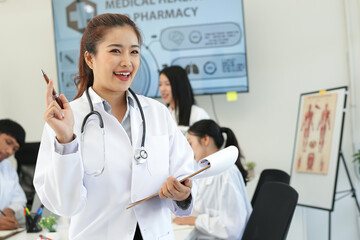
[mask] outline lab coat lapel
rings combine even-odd
[[[151,176],[148,166],[148,161],[141,164],[137,164],[133,157],[132,162],[133,162],[132,167],[132,173],[131,196],[131,201],[134,202],[138,200],[142,199],[154,193],[152,192],[148,192],[144,191],[143,186],[143,181],[149,181],[149,176]],[[131,125],[133,153],[134,154],[136,150],[141,147],[141,143],[143,131],[142,119],[139,107],[134,98],[134,105],[130,109],[130,113]],[[145,116],[145,123],[146,121],[146,115],[148,104],[142,97],[143,96],[138,96],[140,102]],[[145,149],[146,147],[146,141],[149,136],[145,134]]]
[[[135,151],[135,150],[141,146],[142,130],[143,132],[142,120],[141,116],[140,111],[134,99],[134,107],[130,107],[130,113],[131,129],[131,133],[133,149],[134,153]]]

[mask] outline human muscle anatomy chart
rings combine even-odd
[[[318,95],[311,95],[304,98],[301,111],[301,120],[298,131],[298,139],[296,149],[296,158],[295,170],[298,172],[307,172],[317,174],[327,174],[329,165],[333,128],[333,124],[335,115],[337,99],[337,93],[325,93]]]
[[[297,119],[295,142],[293,151],[290,184],[299,194],[298,205],[333,211],[336,194],[336,188],[341,157],[342,138],[346,111],[346,101],[348,93],[347,86],[340,87],[309,92],[300,94],[300,98]]]

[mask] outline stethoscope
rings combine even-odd
[[[147,150],[146,152],[145,147],[146,127],[145,118],[142,107],[138,98],[134,92],[129,87],[129,91],[135,99],[136,102],[139,108],[142,120],[143,129],[142,136],[141,147],[138,149],[136,149],[134,154],[134,158],[137,164],[141,164],[146,162],[148,155]],[[103,140],[104,140],[104,133],[105,135],[104,127],[104,123],[101,114],[97,111],[94,110],[92,102],[89,94],[88,87],[85,91],[88,102],[89,103],[90,111],[85,117],[83,120],[81,127],[81,138],[82,142],[84,142],[83,140],[85,127],[87,122],[88,118],[93,115],[96,115],[99,120],[99,126],[101,130],[103,136]],[[102,174],[104,170],[105,166],[105,145],[104,141],[103,141],[103,145],[104,159],[102,168],[91,173],[84,172],[88,175],[94,176],[98,176]]]

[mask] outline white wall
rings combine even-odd
[[[338,87],[346,85],[351,86],[349,90],[352,94],[359,93],[359,69],[354,67],[355,63],[359,63],[357,54],[349,59],[349,43],[350,37],[353,49],[357,50],[360,44],[354,33],[359,25],[354,26],[358,12],[353,9],[358,6],[358,0],[345,2],[332,0],[300,1],[290,0],[245,0],[244,4],[250,87],[250,92],[246,94],[238,94],[238,102],[226,102],[226,96],[222,95],[213,96],[215,103],[216,114],[221,125],[230,127],[235,130],[247,160],[257,162],[257,173],[266,168],[277,168],[290,172],[295,136],[295,131],[300,94],[317,90]],[[304,239],[315,240],[328,239],[328,212],[309,208],[297,207],[289,234],[288,239]],[[353,198],[349,197],[336,201],[334,211],[332,215],[332,228],[331,235],[332,239],[360,239],[357,215],[357,209]],[[360,192],[359,181],[354,176],[354,170],[351,162],[353,150],[353,142],[359,139],[359,117],[354,116],[354,109],[358,111],[359,95],[348,98],[348,110],[346,114],[345,125],[343,137],[343,149],[352,180],[356,188]],[[349,182],[341,162],[337,190],[345,190],[350,189]],[[212,113],[209,95],[196,98],[200,104]],[[352,15],[350,20],[346,8],[352,8]],[[352,21],[352,25],[348,26],[348,21]],[[349,84],[352,76],[353,83]],[[348,62],[352,60],[352,67]]]
[[[352,33],[358,31],[358,25],[354,24],[359,12],[354,10],[353,6],[358,7],[358,0],[341,1],[337,0],[244,0],[249,79],[250,83],[250,93],[238,94],[238,102],[226,102],[225,95],[213,95],[216,114],[221,125],[232,128],[236,133],[247,160],[257,162],[257,173],[266,168],[277,168],[290,172],[292,157],[299,98],[301,93],[347,85],[351,85],[350,93],[356,94],[354,86],[359,86],[357,62],[358,56],[348,52],[349,49],[358,49],[359,43]],[[35,141],[40,139],[43,123],[45,84],[40,73],[40,68],[44,69],[49,75],[56,79],[56,68],[51,4],[49,0],[7,0],[0,3],[0,84],[0,118],[9,117],[19,122],[27,129],[27,141]],[[288,239],[327,239],[327,228],[328,214],[324,211],[299,207],[296,211],[289,234]],[[335,210],[332,214],[332,239],[360,239],[360,234],[357,225],[357,210],[352,198],[348,197],[336,202]],[[360,133],[353,131],[358,113],[351,115],[358,108],[359,102],[354,98],[349,98],[351,109],[347,112],[343,140],[343,149],[353,182],[359,192],[359,180],[355,179],[351,160],[353,151],[354,139],[359,139]],[[214,117],[209,96],[199,96],[196,101]],[[349,189],[347,178],[341,164],[337,189]]]
[[[46,85],[39,69],[44,69],[50,77],[56,78],[55,46],[53,28],[51,2],[50,0],[36,0],[32,1],[20,0],[8,0],[0,2],[0,92],[0,118],[8,117],[13,119],[21,124],[27,131],[26,141],[37,141],[40,139],[44,122],[42,117],[45,109],[45,91]]]

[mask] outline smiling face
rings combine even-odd
[[[95,55],[85,52],[85,59],[89,67],[93,70],[94,80],[93,88],[98,94],[102,96],[113,93],[126,92],[132,82],[140,65],[140,51],[139,40],[133,29],[129,26],[124,26],[122,27],[117,27],[111,28],[107,31],[102,40],[97,46]]]
[[[9,135],[4,133],[0,133],[0,162],[5,159],[11,156],[18,150],[20,146],[18,142],[17,142],[15,138]]]
[[[170,105],[174,110],[174,100],[172,94],[172,89],[171,84],[168,78],[165,74],[161,73],[159,79],[159,91],[161,95],[162,98],[166,104],[170,104]]]

